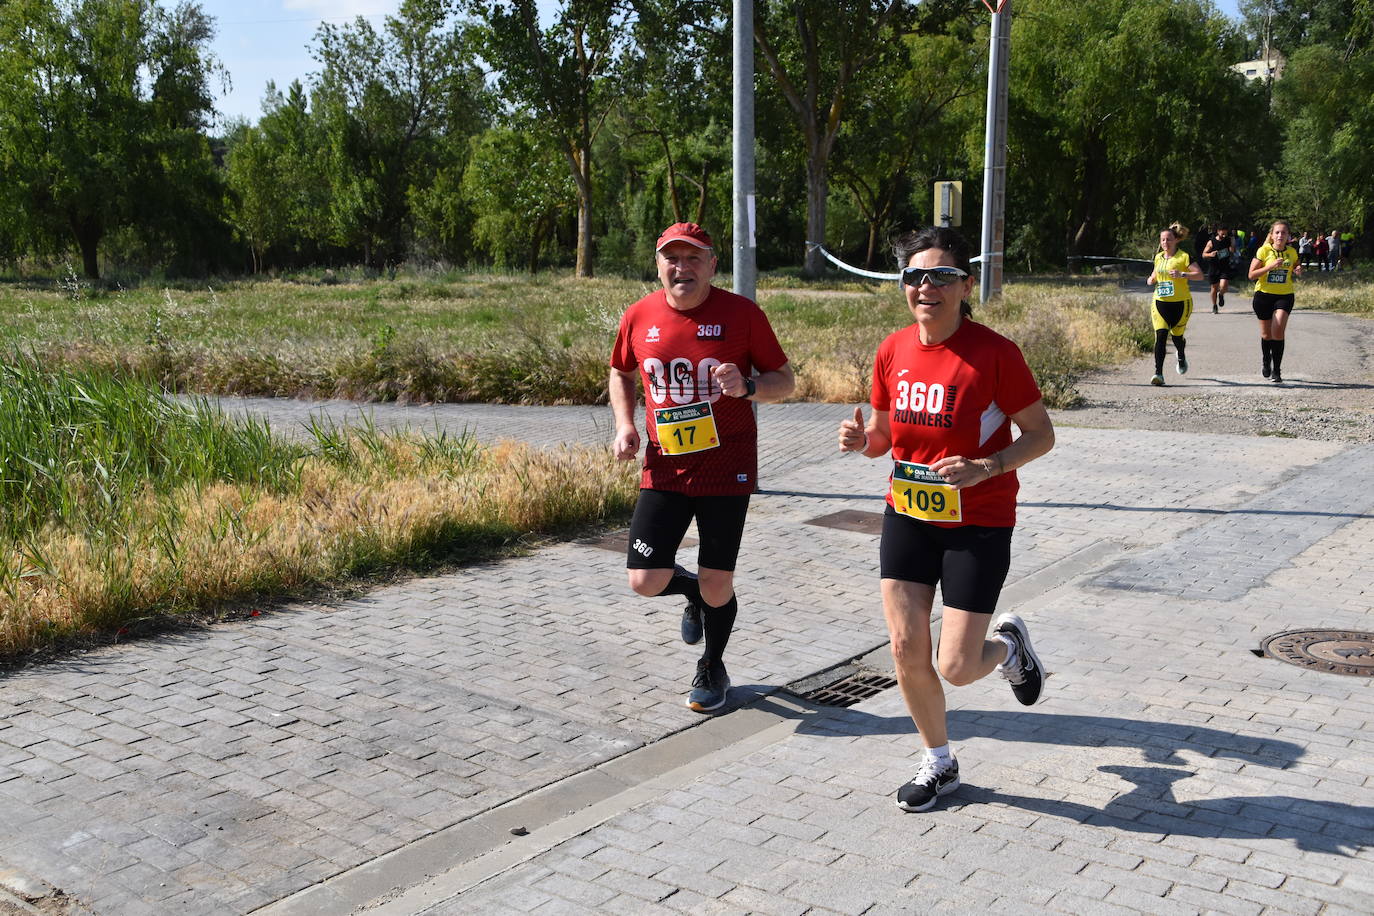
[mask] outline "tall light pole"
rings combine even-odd
[[[986,108],[985,148],[980,284],[980,301],[984,302],[1002,293],[1005,216],[1008,68],[1012,0],[1003,0],[993,12],[991,29],[988,86]]]
[[[753,0],[733,0],[734,27],[733,142],[733,292],[750,299],[755,299],[757,282],[755,231],[754,55]]]

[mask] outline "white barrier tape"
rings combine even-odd
[[[825,249],[822,245],[807,241],[807,245],[820,251],[826,259],[838,267],[851,273],[873,279],[892,281],[900,281],[901,273],[885,273],[870,271],[849,265],[837,258]],[[982,261],[982,256],[971,258],[971,263],[978,263]]]

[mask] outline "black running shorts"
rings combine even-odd
[[[1256,290],[1253,295],[1252,308],[1257,318],[1261,320],[1271,320],[1274,312],[1278,310],[1293,311],[1295,298],[1293,293],[1281,294],[1274,294]]]
[[[627,569],[671,569],[675,566],[676,553],[694,516],[699,536],[698,567],[734,572],[741,542],[750,494],[735,495],[693,496],[671,491],[641,489],[630,527],[627,551]]]
[[[1010,550],[1013,528],[969,525],[950,527],[934,525],[901,515],[888,506],[885,513],[880,548],[880,573],[882,578],[914,582],[932,586],[939,584],[944,605],[975,613],[994,613],[1010,564]]]

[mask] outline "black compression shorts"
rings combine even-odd
[[[969,525],[949,527],[930,524],[901,515],[888,506],[885,513],[880,549],[881,578],[908,581],[933,586],[939,583],[944,606],[977,613],[994,613],[1010,564],[1010,548],[1013,528]]]
[[[1257,318],[1261,320],[1270,320],[1276,310],[1292,311],[1294,307],[1294,293],[1274,294],[1257,290],[1253,295],[1252,308]]]
[[[676,553],[691,522],[695,516],[699,536],[698,567],[734,572],[750,498],[749,494],[735,495],[693,496],[671,491],[641,489],[630,527],[627,549],[627,569],[672,569],[676,562]]]

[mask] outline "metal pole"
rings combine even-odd
[[[1012,0],[1006,1],[992,17],[986,114],[984,187],[983,192],[980,286],[980,301],[984,302],[1002,293],[1005,213],[1008,69]]]
[[[755,299],[757,282],[755,228],[755,171],[753,17],[753,0],[733,0],[734,25],[733,148],[733,292],[751,299]]]

